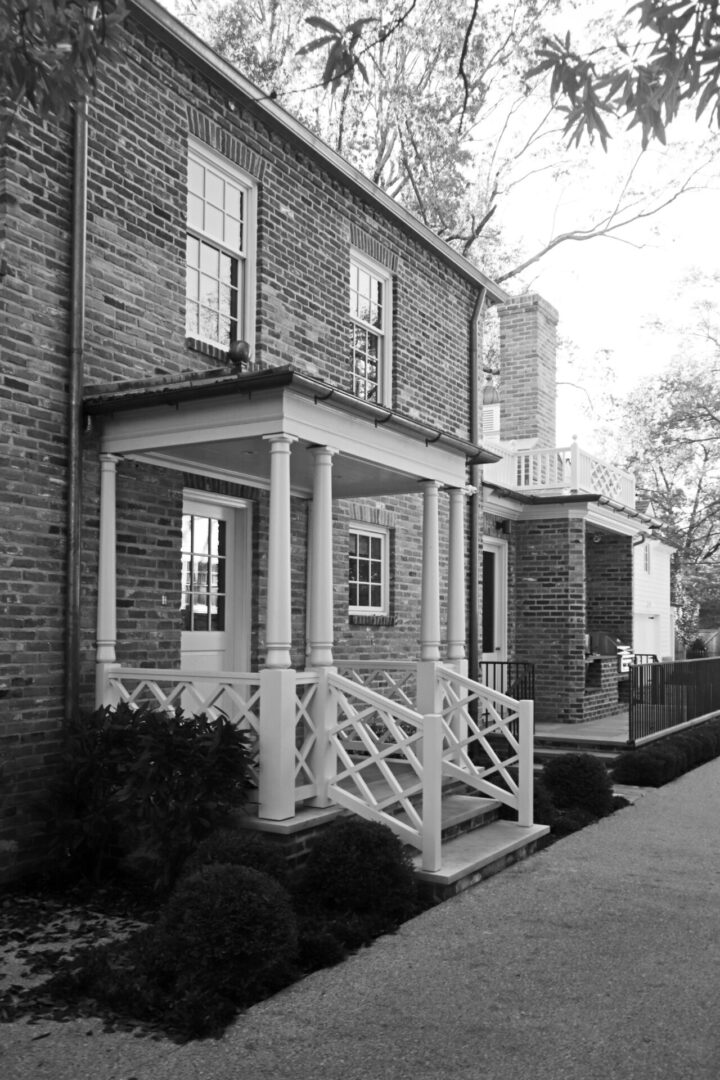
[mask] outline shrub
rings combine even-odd
[[[294,977],[298,941],[297,926],[291,900],[281,885],[268,875],[249,868],[227,865],[209,865],[179,883],[146,941],[141,965],[153,984],[165,991],[167,1020],[183,1029],[192,1026],[194,1035],[208,1033],[216,1027],[216,1015],[224,1022],[229,1014],[280,988]]]
[[[619,756],[613,765],[613,774],[616,782],[642,786],[659,787],[686,771],[687,759],[684,755],[681,757],[669,747],[658,746],[652,748],[629,751]]]
[[[549,793],[547,789],[540,779],[536,779],[534,783],[533,794],[533,819],[535,823],[552,826],[556,814],[556,810]]]
[[[208,864],[227,864],[244,866],[267,874],[286,886],[290,877],[286,860],[274,844],[261,834],[240,829],[223,828],[212,833],[202,840],[183,865],[181,873],[183,877],[190,876]]]
[[[301,903],[311,904],[332,915],[359,915],[371,936],[392,929],[417,912],[417,893],[411,858],[399,840],[386,826],[358,818],[348,818],[335,821],[316,838],[301,872],[298,891]]]
[[[612,781],[605,765],[601,760],[589,754],[576,753],[564,755],[550,760],[543,768],[542,781],[549,793],[555,807],[560,810],[579,809],[584,810],[594,818],[600,818],[612,812]]]
[[[569,835],[586,827],[597,820],[597,816],[578,806],[556,811],[552,825],[552,834],[559,838]]]
[[[167,887],[194,844],[225,819],[232,808],[244,801],[251,783],[246,735],[224,718],[213,720],[204,715],[185,717],[179,710],[171,714],[145,706],[133,709],[124,703],[116,708],[105,707],[65,723],[58,785],[55,792],[55,852],[76,872],[98,880],[124,855],[131,855],[134,866],[150,877],[157,888]]]

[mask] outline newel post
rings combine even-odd
[[[441,822],[442,786],[442,716],[438,714],[426,714],[423,718],[423,739],[422,746],[423,766],[422,811],[423,832],[422,837],[422,869],[429,872],[440,871],[442,864]]]
[[[518,704],[518,735],[519,751],[518,774],[518,825],[525,827],[533,826],[534,735],[533,726],[533,710],[534,706],[532,700],[520,700]]]

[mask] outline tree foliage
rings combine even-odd
[[[587,54],[574,48],[570,33],[545,37],[538,51],[538,60],[528,73],[528,79],[551,73],[551,98],[565,116],[565,131],[577,145],[584,136],[598,137],[605,149],[610,135],[607,123],[610,117],[629,120],[629,127],[640,126],[643,148],[654,138],[665,144],[667,127],[677,116],[684,102],[694,103],[696,119],[707,112],[710,121],[720,128],[720,11],[716,0],[641,0],[627,11],[628,18],[610,43]]]
[[[720,318],[714,309],[699,311],[697,324],[686,331],[686,349],[670,369],[643,383],[625,399],[616,403],[612,424],[624,445],[625,465],[635,472],[640,486],[650,498],[652,512],[661,521],[663,537],[676,548],[676,597],[680,607],[679,630],[687,642],[697,634],[700,603],[720,600]]]
[[[28,105],[41,117],[64,116],[73,102],[94,89],[100,60],[114,56],[119,29],[125,16],[124,0],[0,0],[0,120],[4,117],[3,135],[20,105]]]

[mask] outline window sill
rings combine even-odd
[[[349,625],[380,626],[393,626],[395,623],[394,617],[390,615],[376,614],[349,614]]]
[[[186,347],[192,350],[211,357],[226,364],[228,359],[228,352],[217,346],[192,337],[186,337]]]

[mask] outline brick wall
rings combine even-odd
[[[632,647],[633,614],[633,561],[632,538],[624,535],[596,532],[588,536],[586,555],[587,581],[587,632],[604,632]]]
[[[500,369],[499,391],[501,402],[500,436],[504,440],[537,438],[539,446],[556,446],[556,332],[558,317],[556,310],[540,296],[532,294],[513,298],[498,308]]]
[[[541,721],[577,722],[582,719],[585,682],[584,646],[585,620],[585,524],[581,518],[566,517],[561,519],[518,522],[512,526],[515,537],[515,603],[517,610],[515,659],[535,663],[535,718]]]
[[[477,290],[451,266],[319,163],[292,135],[268,124],[250,105],[130,19],[120,60],[105,69],[89,111],[88,232],[84,374],[86,386],[215,368],[219,357],[187,345],[184,327],[186,166],[189,131],[201,131],[214,145],[234,140],[258,184],[256,360],[269,365],[289,364],[347,389],[348,256],[353,244],[394,267],[393,406],[461,437],[469,436],[468,359],[469,325]],[[72,144],[71,129],[20,117],[0,155],[0,234],[9,271],[0,282],[0,399],[4,416],[0,442],[0,554],[4,562],[0,635],[0,756],[4,764],[4,802],[0,803],[0,876],[36,844],[43,820],[37,809],[56,758],[63,700],[67,432]],[[236,492],[253,499],[252,667],[258,666],[264,651],[268,502],[266,493],[125,461],[118,468],[118,658],[122,663],[177,666],[180,647],[178,548],[183,484]],[[416,654],[419,634],[420,554],[419,497],[407,496],[382,506],[393,520],[395,572],[391,625],[370,626],[349,620],[346,606],[347,524],[355,510],[338,506],[336,538],[338,655]],[[93,704],[99,497],[97,445],[89,432],[84,449],[82,560],[82,692],[84,704]],[[292,500],[293,664],[304,663],[308,503]],[[446,543],[444,498],[440,533]]]

